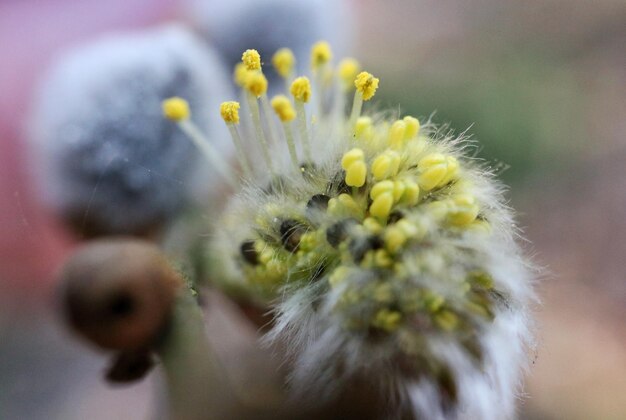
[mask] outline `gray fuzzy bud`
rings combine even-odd
[[[242,52],[248,49],[258,50],[266,65],[277,50],[284,47],[291,48],[298,59],[297,68],[299,73],[309,69],[309,52],[312,44],[320,40],[327,40],[339,56],[343,55],[349,47],[352,29],[352,22],[345,0],[308,0],[304,1],[278,0],[259,1],[253,0],[234,0],[225,2],[206,0],[187,0],[190,17],[194,20],[205,35],[221,53],[229,65],[233,66],[240,61]],[[271,83],[277,77],[273,71],[268,76]]]
[[[230,95],[228,80],[224,67],[217,56],[183,27],[173,26],[139,33],[111,35],[73,50],[57,61],[39,91],[31,121],[31,142],[38,179],[45,201],[85,234],[145,233],[171,219],[199,191],[194,184],[201,167],[207,166],[191,143],[174,123],[162,118],[161,101],[174,95],[188,99],[195,113],[192,117],[224,153],[229,144],[223,135],[223,126],[216,111],[220,102]]]

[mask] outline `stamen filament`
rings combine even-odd
[[[236,187],[237,183],[234,178],[230,169],[223,158],[215,149],[204,135],[195,124],[188,119],[182,119],[176,123],[181,129],[192,141],[196,146],[205,156],[209,162],[228,183],[232,187]]]
[[[349,122],[351,129],[354,129],[357,120],[361,114],[363,102],[363,97],[362,93],[357,90],[355,92],[353,102],[351,114]]]
[[[272,113],[273,114],[267,94],[263,94],[260,98],[264,116],[266,123],[268,127],[269,135],[270,138],[275,144],[278,143],[278,137],[275,125],[275,121],[272,117]]]
[[[274,174],[274,169],[269,150],[269,146],[264,133],[262,127],[260,116],[260,112],[257,98],[253,94],[248,92],[247,96],[250,112],[251,117],[255,130],[256,137],[261,147],[262,154],[271,173]]]
[[[296,99],[295,104],[300,138],[304,149],[305,157],[307,161],[311,161],[312,154],[309,140],[304,103]]]
[[[252,173],[251,168],[245,155],[243,148],[243,143],[236,125],[234,124],[226,124],[229,130],[234,144],[240,165],[242,168],[245,179],[252,179]]]
[[[283,122],[283,127],[288,148],[290,157],[295,168],[299,169],[297,154],[295,145],[293,132],[292,127],[290,122]]]

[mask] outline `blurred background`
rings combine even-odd
[[[346,49],[382,80],[377,101],[415,115],[433,117],[434,122],[449,122],[458,132],[467,129],[481,143],[479,154],[501,169],[501,178],[511,187],[509,197],[529,241],[527,248],[545,272],[537,288],[542,302],[537,309],[539,342],[519,413],[523,419],[626,419],[626,137],[626,3],[622,0],[399,0],[351,0],[347,9],[353,20],[352,48]],[[0,55],[5,59],[0,69],[0,419],[124,419],[149,418],[158,379],[153,376],[136,385],[117,388],[105,384],[101,377],[108,360],[71,337],[60,323],[55,301],[55,272],[78,241],[38,200],[26,154],[24,128],[37,82],[55,55],[81,41],[108,32],[146,27],[183,18],[180,0],[0,0]]]

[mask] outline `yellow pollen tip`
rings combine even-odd
[[[392,332],[398,329],[402,320],[402,314],[397,311],[391,311],[387,309],[380,309],[375,315],[372,324],[374,327],[379,328],[385,331]]]
[[[354,148],[344,154],[341,163],[342,167],[346,172],[345,181],[348,186],[356,187],[360,187],[365,184],[367,173],[367,167],[364,161],[364,152],[360,149]]]
[[[167,118],[173,121],[180,121],[188,119],[190,116],[190,112],[189,105],[187,101],[179,97],[173,97],[162,101],[162,107],[163,115]]]
[[[364,160],[364,152],[360,149],[354,148],[344,154],[341,163],[343,169],[346,170],[355,162]]]
[[[370,192],[370,197],[374,200],[379,196],[384,193],[391,192],[393,192],[394,188],[394,184],[393,182],[389,180],[385,180],[377,183],[373,186]]]
[[[288,122],[293,120],[296,116],[296,112],[290,100],[286,96],[282,95],[278,95],[271,99],[271,105],[277,115],[282,122]]]
[[[375,77],[370,73],[366,72],[362,72],[357,75],[354,83],[357,91],[361,93],[364,101],[371,99],[374,95],[379,85],[379,79]]]
[[[406,130],[406,124],[403,120],[398,120],[393,123],[389,131],[389,137],[388,142],[391,147],[395,149],[398,149],[402,147],[404,143]]]
[[[339,63],[338,70],[338,75],[341,80],[346,88],[350,88],[358,73],[360,69],[360,65],[358,61],[352,58],[345,58]]]
[[[259,97],[267,92],[268,82],[265,76],[260,72],[248,72],[245,83],[245,88],[255,96]]]
[[[396,151],[388,150],[376,157],[372,164],[372,171],[373,175],[376,180],[381,180],[386,178],[391,177],[396,175],[399,169],[400,163],[400,156]]]
[[[325,41],[319,41],[312,46],[311,53],[311,65],[313,69],[317,68],[329,62],[332,58],[332,52],[329,44]]]
[[[372,134],[373,120],[369,117],[359,117],[355,124],[355,137],[359,138],[362,137],[367,137]]]
[[[285,78],[289,77],[292,72],[295,65],[295,57],[292,51],[288,48],[281,48],[273,55],[272,59],[272,63],[276,71],[281,77]]]
[[[228,124],[235,124],[239,123],[239,115],[240,103],[233,101],[223,102],[220,107],[220,114],[224,121]]]
[[[430,191],[440,185],[448,173],[448,162],[447,157],[439,153],[433,153],[422,158],[418,163],[418,168],[420,169],[421,173],[419,177],[419,183],[421,188],[426,191]]]
[[[394,199],[393,196],[393,192],[389,191],[388,192],[384,192],[377,196],[377,198],[373,200],[369,210],[371,215],[380,219],[386,219],[390,213],[392,208]]]
[[[346,185],[353,187],[360,187],[364,185],[366,180],[367,172],[367,167],[364,161],[356,161],[349,166],[346,170],[346,174],[345,179]]]
[[[299,101],[305,103],[309,101],[311,94],[311,85],[309,79],[306,77],[299,77],[295,79],[291,85],[290,91],[294,98]]]
[[[242,61],[245,66],[247,70],[252,71],[261,70],[261,60],[260,55],[257,50],[251,49],[247,49],[242,55]]]
[[[245,85],[248,73],[248,70],[243,62],[238,62],[235,66],[233,73],[233,79],[236,84],[240,87],[245,87]]]
[[[420,127],[420,123],[418,119],[411,116],[406,116],[402,119],[406,125],[405,135],[405,139],[411,139],[416,137],[419,133]]]

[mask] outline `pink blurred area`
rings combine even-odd
[[[57,54],[74,45],[88,40],[106,32],[144,27],[174,18],[176,0],[1,0],[0,5],[0,54],[4,63],[0,69],[0,162],[0,297],[31,296],[47,296],[51,290],[53,274],[75,241],[56,219],[38,201],[30,179],[24,126],[36,86],[47,67]]]

